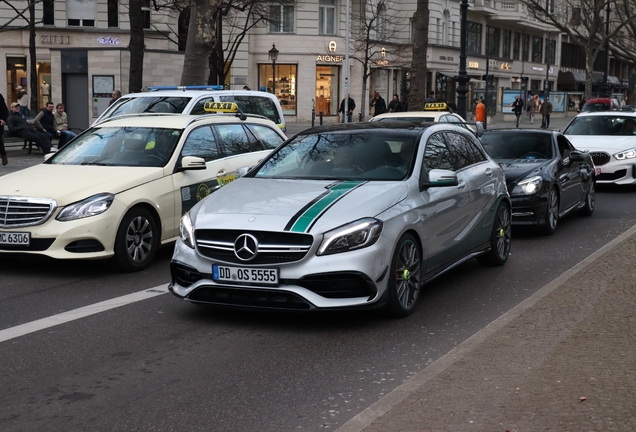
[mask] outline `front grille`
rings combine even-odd
[[[311,247],[313,240],[312,235],[286,232],[272,232],[229,230],[197,230],[195,234],[197,249],[199,253],[209,258],[228,263],[256,265],[261,264],[278,264],[298,261],[305,257]],[[257,253],[253,259],[246,261],[239,259],[236,255],[234,245],[238,237],[244,234],[252,235],[258,242]]]
[[[610,160],[610,155],[604,152],[591,152],[590,154],[593,160],[595,166],[599,166],[607,164]]]
[[[191,293],[188,297],[190,301],[207,303],[216,305],[246,307],[287,310],[308,310],[314,308],[303,299],[295,294],[281,291],[260,289],[254,290],[237,287],[238,288],[230,288],[207,286],[202,286]]]
[[[601,173],[597,178],[598,181],[612,181],[617,180],[626,176],[627,172],[627,170],[626,169],[622,169],[617,171],[613,173]]]
[[[42,198],[19,197],[13,196],[0,196],[0,228],[15,228],[39,225],[46,222],[58,205],[54,200]]]

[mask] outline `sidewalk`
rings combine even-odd
[[[462,431],[636,431],[636,285],[633,268],[633,258],[636,253],[636,225],[625,233],[574,267],[530,297],[339,428],[337,432]]]

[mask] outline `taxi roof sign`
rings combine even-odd
[[[438,102],[436,103],[426,103],[424,106],[424,110],[429,110],[433,111],[433,110],[437,111],[441,111],[448,110],[448,107],[446,103],[442,102]]]
[[[233,102],[206,102],[204,105],[204,111],[211,113],[235,113],[240,111],[238,105]]]

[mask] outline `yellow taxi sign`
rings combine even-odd
[[[234,113],[239,111],[238,105],[233,102],[206,102],[204,105],[204,111],[212,113]]]
[[[427,110],[436,110],[440,111],[443,110],[447,110],[448,108],[447,104],[443,102],[440,102],[436,103],[427,103],[424,105],[424,109]]]

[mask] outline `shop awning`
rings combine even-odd
[[[621,82],[617,77],[613,76],[608,76],[608,80],[611,85],[620,86],[621,84]]]
[[[560,71],[558,75],[557,82],[558,85],[567,86],[575,86],[581,84],[585,84],[585,80],[586,76],[585,73],[577,72],[564,71]]]

